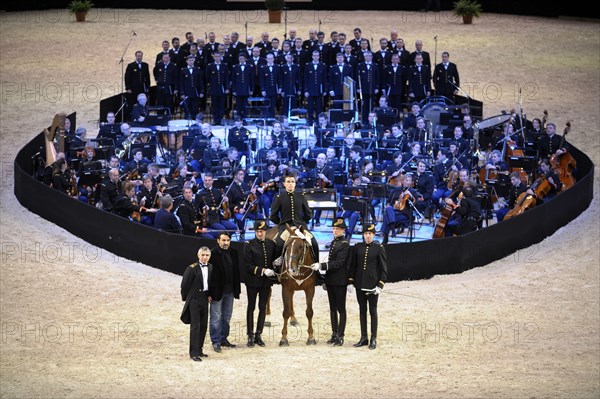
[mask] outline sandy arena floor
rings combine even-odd
[[[180,277],[118,258],[89,244],[23,209],[14,199],[12,165],[15,152],[45,127],[57,111],[77,111],[79,124],[95,131],[99,100],[120,91],[121,70],[118,61],[133,30],[137,33],[124,59],[131,63],[135,49],[143,49],[146,61],[153,63],[161,41],[191,30],[198,37],[213,29],[218,35],[235,30],[244,35],[244,21],[248,21],[248,33],[257,38],[264,29],[281,39],[284,25],[268,25],[265,12],[237,12],[93,10],[87,23],[73,23],[65,11],[0,13],[1,146],[0,201],[2,260],[0,271],[1,328],[0,397],[286,397],[377,397],[484,398],[544,397],[597,398],[600,394],[598,185],[592,206],[576,220],[539,244],[487,266],[456,275],[386,285],[379,304],[380,326],[377,351],[352,348],[359,336],[358,309],[354,295],[348,297],[349,318],[345,346],[335,349],[323,343],[329,336],[327,295],[318,289],[315,316],[319,343],[315,348],[304,345],[306,320],[300,317],[301,329],[291,331],[291,347],[278,348],[280,315],[279,289],[275,290],[271,320],[277,326],[268,331],[266,348],[240,347],[217,354],[208,349],[210,357],[200,364],[190,361],[188,354],[188,328],[178,320],[182,305],[179,294]],[[484,102],[486,118],[516,106],[518,87],[522,88],[525,112],[531,119],[546,110],[561,132],[568,118],[574,120],[570,141],[599,163],[599,100],[600,34],[598,23],[486,14],[467,27],[448,14],[391,12],[290,12],[289,23],[303,37],[322,20],[324,31],[338,30],[350,34],[359,25],[367,38],[388,37],[390,29],[397,28],[411,50],[419,37],[433,56],[435,34],[438,38],[438,63],[446,49],[458,65],[463,89]],[[235,303],[231,341],[244,344],[246,295]],[[298,293],[296,309],[303,309]]]

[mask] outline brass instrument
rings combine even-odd
[[[123,149],[119,149],[115,150],[115,155],[120,159],[124,159],[124,157],[129,151],[129,149],[133,143],[134,143],[137,138],[139,134],[135,134],[131,133],[130,134],[122,143]]]

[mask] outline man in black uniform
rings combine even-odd
[[[519,172],[512,172],[510,175],[511,186],[509,190],[509,196],[507,206],[502,207],[496,211],[496,215],[498,223],[502,221],[508,212],[514,207],[519,196],[523,192],[527,191],[526,185],[522,183],[521,178]]]
[[[456,91],[456,87],[460,87],[460,79],[456,64],[449,61],[449,52],[442,52],[442,63],[436,65],[433,75],[433,79],[435,86],[435,92],[436,96],[444,96],[454,101],[454,92]]]
[[[350,252],[350,247],[348,241],[344,238],[346,226],[343,218],[337,218],[333,224],[333,234],[334,238],[331,243],[327,262],[315,263],[312,266],[313,270],[321,270],[325,273],[325,281],[329,302],[332,337],[326,342],[335,346],[342,346],[344,342],[344,338],[346,322],[346,296],[347,288],[350,292],[352,286],[348,285],[348,275],[347,262]]]
[[[287,171],[284,180],[285,192],[276,195],[271,207],[270,220],[279,226],[279,233],[286,229],[286,224],[291,226],[302,227],[307,231],[307,224],[311,217],[311,210],[303,193],[299,192],[295,192],[297,175],[294,173]],[[313,235],[311,239],[311,245],[313,253],[313,259],[318,259],[319,251],[318,243]],[[278,236],[277,241],[279,253],[281,253],[284,243]]]
[[[274,241],[265,239],[267,226],[266,220],[260,219],[255,221],[254,226],[256,237],[245,244],[244,251],[244,264],[248,273],[245,282],[248,299],[247,312],[246,316],[248,340],[247,341],[247,346],[252,347],[256,344],[260,346],[266,346],[261,337],[266,317],[266,307],[273,281],[268,278],[276,275],[273,269],[273,261],[276,255],[276,247]],[[256,305],[257,295],[259,300],[258,304],[259,312],[257,322],[256,330],[254,330],[254,312]]]
[[[202,361],[202,357],[206,357],[209,355],[204,354],[202,349],[204,344],[208,323],[208,304],[210,300],[208,290],[212,272],[213,266],[208,262],[211,256],[211,252],[209,248],[204,246],[198,250],[198,257],[199,261],[188,266],[184,273],[181,285],[181,293],[182,299],[185,303],[181,316],[181,320],[186,324],[190,324],[190,338],[189,353],[192,360],[197,361]]]
[[[214,237],[208,233],[207,227],[203,226],[203,217],[199,219],[198,210],[194,207],[193,200],[193,193],[191,188],[187,187],[183,189],[184,201],[178,206],[176,213],[180,220],[183,228],[183,233],[186,235],[195,236],[212,239]]]
[[[237,228],[235,224],[229,220],[223,218],[220,212],[221,208],[220,207],[227,201],[223,200],[223,195],[221,191],[213,187],[213,175],[210,173],[205,173],[203,178],[204,186],[197,192],[195,200],[195,209],[202,209],[205,205],[207,208],[207,227],[212,230],[211,232],[213,236],[218,237],[218,231],[236,231]]]
[[[177,65],[170,60],[169,55],[164,54],[162,58],[162,62],[156,64],[153,71],[154,76],[157,88],[156,94],[158,106],[163,106],[169,109],[172,114],[172,102],[173,95],[177,95],[177,90],[178,74],[179,70]]]
[[[360,314],[361,335],[360,340],[353,346],[358,347],[369,345],[369,349],[375,349],[378,323],[377,306],[379,295],[382,291],[387,278],[387,259],[384,246],[373,240],[375,233],[375,224],[365,224],[363,232],[364,242],[355,244],[353,255],[350,264],[349,279],[351,284],[355,285]],[[367,337],[367,303],[371,317],[371,337],[369,342]]]
[[[538,156],[541,158],[546,158],[550,159],[552,156],[556,155],[558,156],[566,152],[565,148],[561,148],[562,136],[556,135],[556,125],[553,123],[548,123],[546,126],[546,135],[541,137],[539,141],[538,148]]]
[[[454,234],[461,235],[476,230],[479,220],[481,217],[481,207],[478,201],[474,197],[473,189],[470,185],[465,184],[462,189],[461,194],[458,198],[458,205],[450,198],[446,198],[445,202],[453,207],[457,217],[448,221],[445,232],[446,237],[450,237]]]
[[[258,212],[258,200],[256,192],[257,186],[250,187],[250,184],[244,182],[245,176],[245,172],[242,168],[235,171],[234,178],[231,184],[228,195],[230,202],[231,210],[233,214],[234,221],[237,225],[240,232],[239,238],[243,241],[245,238],[245,219],[264,219],[264,216]]]

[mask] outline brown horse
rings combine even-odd
[[[293,305],[293,296],[296,291],[302,290],[305,292],[307,305],[306,314],[308,321],[308,334],[307,345],[312,345],[316,344],[313,332],[312,320],[313,314],[312,302],[315,294],[316,273],[310,267],[314,262],[309,239],[300,237],[309,233],[301,227],[297,230],[290,228],[288,225],[285,231],[289,234],[285,242],[283,253],[283,261],[279,277],[282,287],[283,313],[284,323],[282,331],[282,337],[280,341],[280,346],[289,346],[287,335],[288,330],[287,325],[290,318],[292,319],[291,325],[297,325],[295,321]]]

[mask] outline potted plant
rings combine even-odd
[[[474,0],[458,0],[454,5],[453,11],[456,16],[462,16],[464,24],[471,24],[474,17],[480,17],[482,10],[481,4]]]
[[[68,6],[69,11],[74,14],[75,14],[77,22],[84,22],[88,11],[92,8],[94,4],[89,0],[73,0]]]
[[[284,0],[265,0],[265,6],[268,11],[269,17],[269,23],[281,23],[281,14],[284,7]]]

